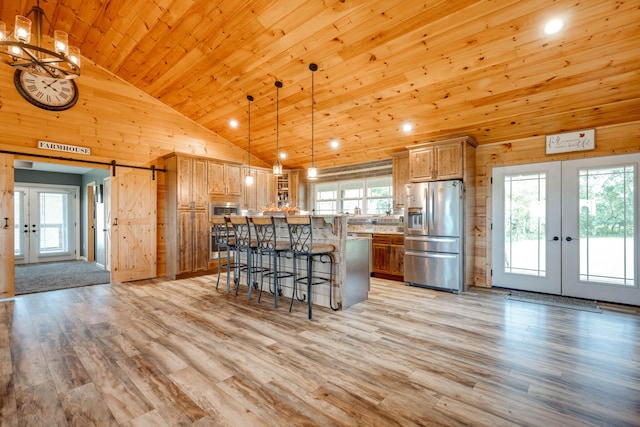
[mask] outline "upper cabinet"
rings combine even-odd
[[[208,173],[208,194],[214,196],[241,196],[242,192],[242,169],[240,164],[239,164],[209,160],[207,161]]]
[[[169,162],[173,162],[175,168],[176,180],[176,200],[178,209],[205,209],[207,202],[206,179],[206,160],[197,158],[177,156],[169,159]]]
[[[393,198],[393,203],[395,208],[403,208],[405,201],[405,185],[410,182],[409,154],[407,150],[403,152],[393,154],[392,161],[392,176]]]
[[[409,177],[411,182],[418,182],[442,180],[470,178],[468,173],[474,165],[475,154],[474,150],[477,145],[476,141],[470,137],[462,137],[432,142],[410,147],[409,155]]]
[[[250,186],[243,184],[244,191],[243,204],[243,208],[249,210],[259,210],[270,207],[275,204],[275,178],[270,170],[263,169],[252,167],[249,171],[249,167],[243,167],[244,172],[243,177],[250,173],[254,178],[254,184]]]

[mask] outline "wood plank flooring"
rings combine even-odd
[[[373,279],[369,300],[339,312],[317,307],[312,321],[307,320],[304,303],[294,303],[294,313],[288,313],[284,298],[279,309],[274,309],[269,295],[260,303],[246,300],[246,288],[238,297],[215,291],[214,275],[174,281],[159,279],[125,284],[92,286],[24,296],[0,302],[0,426],[24,426],[366,426],[510,426],[628,426],[640,424],[640,316],[637,308],[609,305],[599,314],[506,300],[503,290],[474,289],[460,295],[405,286],[398,282]]]

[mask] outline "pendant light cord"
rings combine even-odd
[[[276,119],[277,117],[276,124],[276,162],[278,161],[279,151],[279,88],[282,87],[282,83],[278,81],[277,80],[275,84],[276,88]]]
[[[314,76],[315,72],[318,68],[316,64],[312,63],[309,66],[309,68],[312,72],[312,89],[311,87],[312,95],[312,105],[311,114],[312,124],[311,122],[312,132],[312,167],[315,167],[314,156],[314,106],[315,102],[314,97],[314,86],[315,88],[314,80]]]
[[[251,153],[251,145],[250,147],[251,141],[250,137],[251,133],[250,128],[251,114],[250,105],[254,98],[250,95],[247,96],[248,104],[248,168],[249,174],[251,171],[251,159],[250,161]]]

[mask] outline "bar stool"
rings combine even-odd
[[[281,290],[279,284],[281,278],[293,277],[293,273],[289,271],[284,271],[281,266],[280,257],[290,252],[291,248],[290,242],[278,238],[276,219],[272,216],[256,216],[250,218],[255,230],[257,241],[258,250],[260,254],[260,261],[261,281],[258,302],[260,302],[263,290],[264,276],[271,277],[274,285],[272,291],[270,285],[270,290],[274,296],[274,307],[278,308],[278,298],[281,294]],[[262,255],[269,255],[269,267],[265,269],[262,264]]]
[[[308,318],[312,319],[312,286],[329,283],[329,304],[332,310],[338,310],[338,307],[334,307],[332,302],[333,286],[333,273],[334,255],[335,247],[330,244],[313,244],[313,233],[312,220],[311,216],[285,216],[288,228],[293,256],[294,287],[291,301],[289,311],[293,310],[292,309],[294,298],[304,302],[305,298],[300,299],[297,295],[297,282],[306,283],[307,287],[306,299],[308,304]],[[313,264],[314,260],[324,264],[329,263],[330,267],[328,277],[313,275]],[[297,276],[297,259],[302,259],[306,261],[306,276],[302,277]]]
[[[256,239],[252,237],[252,228],[248,217],[240,216],[228,216],[235,242],[237,259],[240,260],[242,251],[246,253],[246,263],[238,268],[238,281],[236,285],[236,289],[235,294],[238,295],[241,271],[247,271],[248,300],[251,299],[252,288],[258,288],[258,282],[251,278],[263,269],[257,265],[256,258],[259,254],[257,243]]]
[[[231,252],[235,252],[235,238],[230,235],[227,220],[224,216],[214,216],[211,218],[212,228],[212,232],[217,250],[217,256],[218,266],[217,273],[216,290],[218,289],[222,267],[223,260],[222,257],[222,251],[226,252],[226,265],[225,263],[227,278],[226,290],[228,294],[230,290],[230,278],[232,268],[234,273],[234,284],[237,280],[236,269],[238,266],[237,259],[234,255],[234,263],[231,262]]]

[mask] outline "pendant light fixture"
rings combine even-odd
[[[283,172],[283,167],[279,160],[279,90],[283,85],[281,81],[275,81],[276,93],[276,161],[273,165],[273,176],[282,176]]]
[[[251,142],[250,134],[251,136],[250,126],[251,110],[250,108],[251,102],[255,99],[250,95],[247,96],[248,104],[248,171],[245,177],[245,185],[249,186],[253,185],[254,181],[254,177],[251,173]]]
[[[317,179],[317,168],[314,161],[314,74],[318,67],[316,63],[310,63],[309,68],[312,72],[311,105],[311,148],[312,152],[311,165],[308,169],[307,174],[307,178],[311,180]]]

